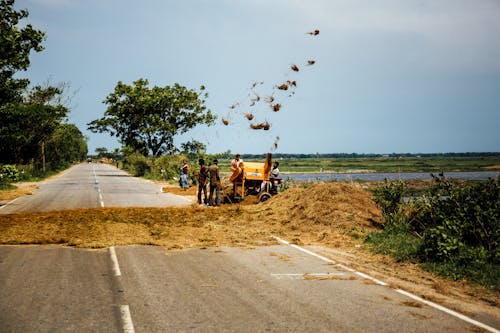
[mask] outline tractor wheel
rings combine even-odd
[[[271,198],[271,194],[267,192],[263,192],[258,195],[259,202],[264,202]]]

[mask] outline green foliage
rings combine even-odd
[[[14,182],[19,180],[20,178],[20,174],[16,166],[7,164],[5,165],[1,165],[0,168],[0,183],[4,184]]]
[[[23,25],[20,21],[28,17],[29,14],[27,10],[21,10],[17,11],[13,9],[14,0],[0,0],[0,106],[10,102],[21,102],[21,91],[28,86],[29,82],[27,79],[14,78],[14,74],[19,71],[26,70],[29,66],[30,62],[29,57],[32,50],[38,52],[43,50],[41,43],[45,38],[45,34],[39,30],[35,30],[30,24]]]
[[[375,189],[373,193],[374,197],[374,201],[380,206],[384,214],[392,214],[396,212],[399,208],[401,204],[406,193],[406,185],[401,181],[395,182],[391,182],[387,179],[384,180],[384,186]]]
[[[126,166],[132,175],[137,176],[143,176],[148,172],[151,170],[150,162],[147,157],[139,153],[132,153],[134,154],[127,155],[125,159]]]
[[[2,122],[0,129],[0,140],[2,144],[0,147],[0,161],[7,163],[20,163],[41,157],[41,143],[47,141],[63,121],[69,112],[67,108],[61,105],[50,105],[48,101],[46,104],[12,103],[0,106],[0,118]]]
[[[421,239],[410,232],[412,228],[404,214],[400,212],[385,215],[386,219],[386,223],[383,230],[380,232],[370,233],[367,237],[365,241],[369,244],[373,245],[373,250],[377,253],[390,255],[400,261],[409,260],[413,261],[418,255],[418,251],[421,245]]]
[[[154,165],[154,174],[159,176],[163,179],[167,180],[178,179],[180,174],[180,169],[182,166],[183,160],[188,158],[184,155],[164,155],[155,160]],[[193,168],[191,168],[191,173],[193,173]],[[189,165],[192,166],[192,164]]]
[[[205,100],[208,96],[204,91],[205,87],[200,87],[200,92],[188,89],[176,83],[172,86],[148,88],[148,80],[140,79],[129,85],[118,82],[113,93],[109,94],[104,102],[108,107],[102,118],[91,121],[88,125],[89,130],[96,132],[108,132],[113,136],[118,137],[121,142],[146,156],[150,153],[156,158],[164,153],[174,154],[175,150],[174,143],[174,136],[186,132],[199,124],[212,125],[216,117],[205,106]]]
[[[191,159],[193,160],[197,158],[201,158],[205,157],[206,151],[206,145],[203,143],[199,141],[195,140],[191,140],[191,141],[181,144],[181,153],[186,155]]]
[[[500,178],[465,184],[447,179],[442,175],[434,176],[434,183],[422,197],[407,204],[401,201],[395,206],[397,196],[388,190],[396,188],[395,192],[399,193],[399,185],[389,186],[385,184],[383,189],[376,193],[386,195],[384,200],[377,199],[379,203],[386,204],[384,214],[387,224],[382,232],[370,234],[365,241],[374,245],[374,251],[391,254],[399,259],[417,260],[445,275],[456,279],[465,277],[482,284],[498,288],[500,279],[498,266],[500,258]]]
[[[58,125],[58,126],[47,140],[46,147],[46,159],[50,168],[54,170],[60,169],[68,166],[70,163],[84,160],[87,156],[88,150],[85,136],[81,132],[76,125],[63,123]]]
[[[500,188],[499,179],[480,182],[465,186],[458,186],[441,175],[434,178],[434,184],[427,199],[428,203],[420,213],[420,225],[425,228],[424,243],[421,254],[425,260],[438,261],[461,259],[463,253],[467,253],[461,248],[484,248],[488,255],[485,260],[492,263],[500,263]]]

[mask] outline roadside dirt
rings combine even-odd
[[[22,196],[27,195],[32,195],[39,187],[39,185],[35,183],[17,183],[16,185],[17,189],[5,191],[6,190],[0,190],[0,204],[3,203],[10,201]]]
[[[383,223],[382,214],[372,200],[370,193],[363,189],[372,184],[324,183],[289,189],[264,203],[252,204],[225,205],[216,208],[194,205],[188,208],[106,208],[70,210],[41,213],[31,213],[0,215],[0,244],[59,244],[67,246],[94,248],[116,245],[145,244],[163,246],[169,249],[178,249],[194,247],[202,248],[222,246],[251,247],[276,244],[275,235],[299,245],[318,246],[318,251],[323,251],[336,261],[385,281],[395,288],[401,288],[465,314],[482,313],[499,318],[498,303],[499,295],[482,287],[472,286],[463,281],[451,281],[420,269],[416,264],[396,262],[389,257],[370,253],[363,243],[364,237]],[[163,190],[192,197],[196,194],[196,186],[184,191],[174,187],[168,187]]]

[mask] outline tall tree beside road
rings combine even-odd
[[[203,85],[199,92],[187,88],[176,83],[172,86],[159,87],[155,86],[149,89],[147,79],[135,80],[131,86],[118,81],[113,93],[109,94],[104,102],[108,107],[102,118],[94,120],[88,124],[90,130],[94,132],[108,132],[119,139],[123,145],[130,147],[146,155],[150,153],[156,157],[164,153],[174,154],[175,149],[173,136],[184,133],[200,124],[212,125],[216,117],[205,107],[205,100],[208,96]]]
[[[40,167],[45,171],[46,161],[50,168],[59,168],[70,162],[80,159],[87,153],[86,140],[76,126],[65,123],[69,110],[64,104],[63,97],[66,86],[62,84],[58,86],[52,86],[48,84],[28,89],[29,80],[13,77],[17,72],[27,70],[30,64],[30,51],[39,52],[43,50],[42,42],[45,38],[45,33],[35,29],[29,24],[21,25],[21,20],[28,17],[28,11],[24,9],[18,11],[14,10],[14,0],[0,0],[0,163],[25,164],[33,164],[36,168]]]
[[[45,88],[36,87],[28,94],[27,101],[36,101],[36,103],[10,103],[0,106],[0,117],[2,124],[0,127],[0,141],[3,143],[0,146],[0,162],[9,163],[26,163],[33,159],[41,161],[43,146],[66,117],[69,111],[65,106],[58,104],[52,103],[62,92],[52,87]]]
[[[45,34],[28,24],[21,28],[19,25],[20,21],[28,16],[28,10],[23,10],[17,11],[13,9],[14,0],[0,0],[0,106],[10,102],[20,102],[22,99],[22,92],[30,82],[26,79],[13,78],[14,74],[19,71],[25,70],[29,67],[30,63],[29,57],[32,50],[38,52],[43,50],[42,42],[45,38]]]
[[[84,160],[87,156],[88,149],[85,137],[75,124],[60,123],[46,142],[46,159],[50,163],[49,167],[52,169],[58,169],[67,166],[68,163]]]

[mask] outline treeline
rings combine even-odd
[[[0,0],[0,158],[0,162],[3,178],[6,174],[10,175],[8,181],[16,181],[16,167],[22,168],[21,175],[37,173],[41,174],[62,168],[74,161],[85,159],[87,152],[87,146],[86,139],[76,125],[67,123],[67,117],[70,111],[66,105],[65,96],[66,84],[61,84],[54,86],[48,84],[29,87],[29,80],[16,77],[17,73],[28,69],[30,62],[29,56],[31,51],[39,52],[43,50],[42,42],[45,38],[45,34],[29,25],[20,22],[29,15],[27,10],[13,10],[14,0]],[[0,179],[3,183],[6,179]]]
[[[500,157],[500,152],[449,152],[447,153],[401,153],[381,154],[347,153],[336,153],[314,154],[293,154],[281,153],[273,154],[273,158],[294,159],[302,159],[335,158],[401,158],[403,157],[408,158],[431,157],[469,157],[473,158],[488,157]],[[247,159],[265,159],[266,154],[242,154],[242,158]]]

